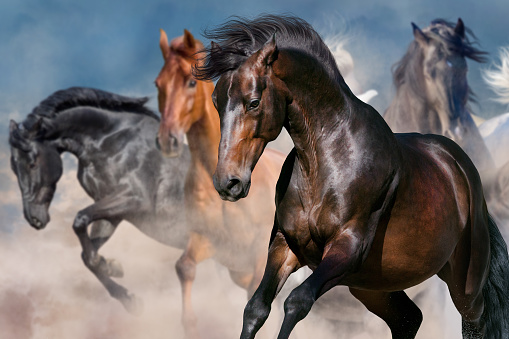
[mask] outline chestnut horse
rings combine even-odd
[[[246,307],[241,338],[253,338],[268,317],[271,303],[289,275],[299,267],[307,265],[314,271],[285,301],[285,314],[278,339],[288,338],[295,325],[306,316],[317,298],[336,285],[346,285],[357,299],[388,324],[394,338],[414,338],[422,320],[420,309],[408,298],[403,289],[416,285],[436,274],[447,283],[453,301],[462,317],[464,338],[506,338],[509,331],[509,308],[507,294],[509,286],[509,264],[507,248],[496,225],[488,215],[478,172],[466,153],[451,140],[439,135],[394,134],[376,111],[356,98],[345,83],[330,52],[320,37],[308,23],[295,17],[269,15],[250,20],[242,18],[232,20],[206,34],[208,39],[215,40],[207,50],[203,64],[195,69],[196,78],[204,80],[219,78],[212,96],[221,119],[221,137],[218,162],[214,178],[215,187],[222,198],[233,201],[246,197],[250,189],[251,174],[267,143],[277,137],[283,127],[287,129],[295,146],[284,163],[276,189],[276,211],[264,277]]]
[[[217,162],[220,137],[219,117],[213,105],[211,97],[214,87],[213,83],[195,80],[191,73],[192,68],[196,63],[196,52],[204,47],[186,29],[183,36],[176,38],[169,44],[165,32],[161,30],[160,45],[165,63],[155,82],[158,89],[159,110],[162,118],[157,138],[157,142],[163,154],[171,157],[181,154],[185,133],[191,154],[191,162],[187,175],[184,188],[187,222],[191,231],[190,238],[184,253],[175,265],[182,285],[183,299],[183,322],[187,337],[198,337],[195,317],[191,305],[191,286],[195,275],[196,265],[207,258],[213,257],[229,269],[232,280],[252,295],[261,280],[266,259],[270,233],[275,209],[274,198],[276,181],[284,159],[284,155],[273,150],[267,150],[266,155],[259,160],[257,169],[253,175],[253,195],[240,205],[222,201],[215,191],[212,178]]]

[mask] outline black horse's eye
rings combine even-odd
[[[251,110],[255,109],[259,106],[260,102],[260,100],[256,99],[252,100],[248,105],[247,109],[248,111]]]
[[[197,83],[196,80],[192,79],[191,79],[188,84],[188,85],[190,88],[194,88],[195,87]]]

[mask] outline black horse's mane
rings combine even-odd
[[[311,25],[302,19],[287,15],[263,15],[253,19],[235,17],[219,27],[204,31],[204,36],[216,43],[202,51],[206,54],[201,65],[195,67],[193,71],[196,78],[202,80],[215,80],[224,73],[238,68],[242,62],[258,50],[275,34],[278,48],[288,48],[297,49],[319,60],[333,79],[342,79],[333,56],[329,49]]]
[[[32,111],[23,123],[26,129],[31,130],[32,125],[37,121],[39,116],[53,118],[65,110],[77,107],[88,106],[105,109],[116,112],[127,112],[149,116],[158,120],[160,119],[154,112],[145,106],[146,102],[150,99],[146,97],[138,98],[127,97],[97,89],[82,87],[73,87],[66,89],[57,91],[44,100],[37,106]]]
[[[469,28],[465,28],[465,38],[461,39],[458,35],[454,34],[454,30],[456,23],[450,22],[443,19],[436,19],[431,22],[430,32],[423,32],[428,36],[432,35],[434,37],[440,39],[445,42],[448,48],[452,51],[459,53],[465,57],[481,63],[486,61],[486,52],[480,50],[474,46],[476,42],[476,37]],[[422,60],[421,49],[417,41],[413,40],[406,53],[401,60],[393,66],[393,77],[394,85],[398,88],[407,82],[417,95],[424,95],[425,92],[419,86],[423,84],[424,80],[422,72]],[[473,94],[469,88],[469,99],[473,100]],[[450,29],[444,30],[438,30],[444,26]]]

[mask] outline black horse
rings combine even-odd
[[[50,219],[48,210],[63,170],[61,156],[62,152],[70,152],[78,158],[78,180],[87,193],[95,202],[78,213],[74,219],[73,228],[83,248],[82,257],[85,264],[96,276],[112,296],[120,301],[129,312],[139,311],[139,300],[125,288],[110,278],[123,276],[123,270],[118,262],[104,258],[97,253],[99,249],[111,236],[120,222],[126,220],[150,237],[166,245],[183,249],[188,241],[188,237],[183,210],[183,184],[190,157],[187,148],[179,158],[165,159],[156,148],[154,138],[159,126],[159,117],[145,106],[148,98],[130,98],[90,88],[71,88],[56,92],[40,103],[22,123],[10,122],[11,167],[17,177],[22,196],[24,215],[29,224],[39,230],[44,228]],[[91,224],[90,236],[87,230]]]

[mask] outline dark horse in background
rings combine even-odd
[[[345,83],[328,48],[309,24],[296,17],[263,16],[253,20],[232,20],[206,35],[214,41],[208,49],[204,65],[196,69],[196,76],[201,79],[219,78],[213,96],[221,121],[221,140],[214,184],[222,198],[234,201],[247,196],[252,171],[266,144],[277,137],[283,127],[287,128],[295,147],[285,160],[276,189],[276,212],[264,277],[245,309],[241,338],[253,338],[267,318],[274,298],[290,274],[303,265],[309,266],[314,271],[285,301],[285,315],[278,339],[288,338],[295,325],[306,316],[317,298],[336,285],[346,285],[357,299],[388,324],[394,338],[414,338],[422,320],[421,311],[402,291],[436,274],[447,283],[453,301],[462,317],[464,338],[507,338],[509,331],[509,264],[507,247],[496,225],[488,215],[479,174],[470,159],[456,143],[442,136],[414,134],[394,134],[376,111],[356,98]]]
[[[439,134],[450,138],[459,144],[474,162],[480,173],[489,208],[506,239],[509,240],[509,226],[506,221],[508,212],[507,192],[509,188],[505,186],[509,177],[509,164],[496,168],[490,152],[469,112],[469,100],[473,99],[467,80],[467,59],[484,62],[486,53],[475,48],[468,35],[475,37],[460,18],[455,24],[439,19],[432,21],[430,26],[422,30],[413,24],[414,41],[411,42],[407,52],[396,65],[393,79],[397,93],[383,117],[394,132],[413,132]]]
[[[396,94],[389,107],[384,114],[384,118],[393,132],[398,133],[417,132],[425,134],[429,133],[443,135],[458,143],[466,152],[480,171],[493,168],[494,163],[481,135],[469,111],[468,103],[472,96],[467,80],[467,58],[479,62],[484,62],[486,53],[474,48],[467,33],[473,36],[470,30],[465,28],[463,21],[459,19],[456,25],[437,18],[429,26],[422,30],[412,23],[414,39],[411,43],[407,52],[395,67],[393,76],[396,89]]]
[[[90,88],[72,88],[56,92],[40,103],[20,125],[12,120],[10,124],[11,166],[17,177],[23,200],[23,209],[26,220],[36,229],[43,229],[51,219],[48,210],[63,170],[61,156],[62,152],[70,152],[78,158],[78,181],[95,203],[78,212],[73,223],[73,228],[82,246],[82,258],[85,264],[103,284],[111,296],[119,300],[129,312],[139,312],[140,300],[110,278],[123,276],[123,269],[117,261],[104,258],[98,254],[99,247],[106,243],[122,220],[126,220],[150,237],[169,246],[184,249],[188,239],[188,235],[183,210],[183,184],[190,158],[188,149],[184,150],[179,158],[169,159],[163,158],[155,146],[154,136],[159,126],[159,118],[145,106],[147,98],[130,98]],[[86,231],[90,225],[90,234]]]

